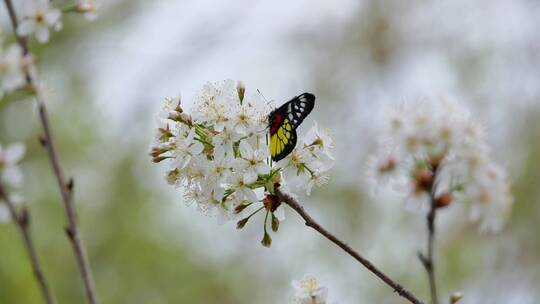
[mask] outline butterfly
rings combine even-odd
[[[295,147],[297,140],[296,129],[309,114],[313,109],[315,100],[315,96],[310,93],[304,93],[295,97],[270,113],[268,117],[270,141],[270,152],[272,160],[276,162],[286,157]]]

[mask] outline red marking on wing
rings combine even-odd
[[[281,114],[276,114],[274,118],[273,124],[271,126],[270,132],[272,135],[276,133],[281,124],[282,118]]]

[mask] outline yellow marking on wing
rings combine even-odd
[[[272,156],[275,156],[277,153],[277,135],[274,134],[271,139],[270,151]]]
[[[287,131],[291,131],[292,128],[290,123],[288,119],[285,119],[284,122],[284,127],[285,127]]]
[[[283,139],[284,138],[283,129],[284,131],[283,127],[281,127],[279,128],[277,133],[280,139]]]

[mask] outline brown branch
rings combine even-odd
[[[378,277],[394,290],[398,295],[406,299],[410,302],[416,304],[424,304],[416,296],[388,276],[372,264],[372,263],[357,252],[348,245],[329,232],[313,219],[298,202],[298,201],[288,194],[282,192],[277,186],[275,190],[275,195],[277,195],[280,201],[288,205],[298,213],[305,221],[305,225],[312,228],[321,234],[329,240],[338,246]]]
[[[73,180],[71,179],[67,183],[61,168],[58,155],[55,147],[47,113],[45,102],[41,90],[37,88],[37,83],[36,76],[31,74],[27,68],[25,71],[27,84],[34,92],[39,111],[39,116],[43,131],[42,143],[44,143],[60,192],[66,215],[67,221],[66,234],[72,246],[77,263],[85,289],[88,304],[95,304],[96,300],[94,284],[90,267],[83,243],[78,230],[76,213],[73,201]],[[26,39],[17,35],[16,31],[18,24],[17,17],[13,6],[11,0],[4,0],[13,26],[14,31],[19,43],[25,54],[29,54],[29,51]]]
[[[437,179],[438,167],[434,166],[432,170],[432,174],[433,178],[431,182],[430,191],[430,209],[426,217],[428,234],[427,241],[427,256],[419,252],[418,256],[428,275],[428,279],[430,287],[431,303],[434,304],[438,304],[438,300],[436,283],[435,274],[434,251],[435,227],[435,223],[437,207],[437,204],[435,196],[435,192],[437,183]]]
[[[46,304],[54,304],[55,302],[52,295],[40,264],[37,255],[32,239],[30,229],[30,216],[29,212],[25,207],[19,213],[11,200],[0,179],[0,198],[2,198],[8,208],[10,215],[17,227],[23,239],[27,253],[29,257],[33,273],[37,281]]]

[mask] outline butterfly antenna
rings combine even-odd
[[[262,93],[258,88],[257,91],[261,96],[262,96],[265,101],[266,101],[267,105],[271,106],[271,101],[268,100]]]

